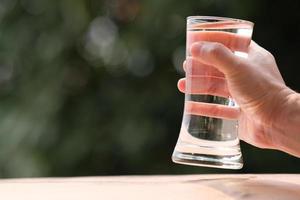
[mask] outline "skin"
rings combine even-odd
[[[258,45],[253,41],[251,41],[248,49],[248,58],[239,57],[233,54],[234,47],[228,41],[216,42],[211,38],[207,41],[195,42],[191,44],[190,55],[184,63],[184,68],[186,72],[186,78],[180,79],[178,83],[178,89],[182,92],[186,92],[194,94],[209,94],[234,98],[240,108],[194,102],[186,102],[186,112],[198,115],[232,119],[237,119],[239,122],[239,137],[248,143],[261,148],[275,149],[283,151],[295,156],[300,157],[300,95],[286,86],[272,54]],[[235,46],[238,41],[231,43]]]

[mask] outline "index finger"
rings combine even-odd
[[[204,31],[188,31],[187,34],[187,44],[189,48],[193,43],[201,41],[214,42],[220,43],[227,47],[233,51],[247,52],[248,51],[248,47],[251,41],[251,31],[247,36],[246,32],[245,34],[240,34],[222,31],[209,31],[211,30],[206,31],[202,30]]]

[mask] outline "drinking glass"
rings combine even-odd
[[[238,136],[238,123],[236,119],[225,118],[221,116],[202,116],[192,110],[200,104],[218,104],[235,108],[239,108],[229,93],[226,84],[226,80],[223,73],[222,73],[212,66],[208,66],[190,55],[190,48],[193,43],[200,41],[205,41],[221,43],[229,48],[237,56],[247,57],[247,50],[250,43],[254,24],[248,21],[237,19],[208,16],[189,16],[187,20],[186,45],[186,60],[184,66],[186,74],[185,97],[184,113],[179,137],[172,156],[172,160],[177,163],[200,166],[233,169],[242,169],[243,163]]]

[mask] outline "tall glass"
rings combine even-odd
[[[240,169],[243,165],[242,156],[237,132],[238,128],[237,120],[221,117],[223,116],[200,116],[197,112],[193,112],[193,108],[199,104],[219,104],[231,107],[239,107],[230,96],[226,84],[226,80],[223,73],[222,73],[212,66],[205,65],[190,55],[190,46],[194,43],[200,41],[205,41],[221,43],[231,49],[235,55],[240,56],[247,57],[247,50],[250,43],[253,29],[253,22],[236,19],[219,17],[203,16],[192,16],[187,18],[186,58],[185,67],[186,74],[185,97],[185,102],[184,111],[180,134],[172,156],[172,160],[177,163],[200,166],[234,169]]]

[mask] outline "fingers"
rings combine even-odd
[[[249,45],[251,41],[251,37],[228,32],[218,31],[188,31],[187,36],[187,45],[189,46],[196,42],[202,41],[219,43],[222,44],[233,51],[247,52],[248,48]]]
[[[198,60],[189,56],[185,62],[184,61],[183,67],[186,72],[187,79],[182,79],[178,81],[178,88],[181,92],[191,94],[203,94],[219,96],[228,98],[230,96],[224,74],[218,70],[216,68],[202,63]]]
[[[188,82],[186,78],[180,79],[178,82],[178,88],[181,92],[189,94],[203,94],[217,96],[228,98],[230,95],[227,85],[226,81],[224,78],[208,76],[192,76],[188,77]]]
[[[224,74],[214,67],[201,63],[200,61],[192,57],[188,57],[184,63],[184,69],[186,72],[187,76],[192,75],[210,76],[221,77],[225,78]]]
[[[231,120],[238,119],[240,112],[239,108],[235,107],[230,107],[225,105],[213,104],[200,102],[186,101],[185,104],[185,114],[188,114],[202,116],[218,118],[229,119]]]
[[[251,54],[258,53],[262,53],[264,54],[269,53],[269,52],[259,45],[254,41],[252,40],[248,48],[248,53]]]
[[[228,48],[223,45],[219,43],[205,42],[199,42],[192,44],[190,51],[193,57],[194,57],[204,64],[209,65],[216,67],[219,71],[223,72],[227,76],[232,74],[236,72],[236,70],[241,71],[241,65],[243,65],[244,60],[241,58],[233,54]]]
[[[185,87],[186,81],[185,83],[185,78],[181,78],[181,80],[180,78],[177,84],[177,87],[180,92],[185,93],[185,92],[186,88],[185,90],[186,85]]]

